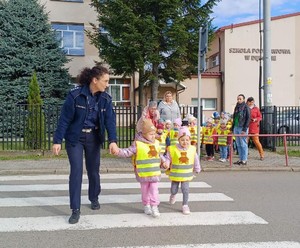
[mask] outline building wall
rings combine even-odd
[[[89,23],[97,23],[97,14],[94,9],[90,6],[91,0],[86,0],[82,3],[78,2],[65,2],[61,1],[41,0],[41,4],[45,4],[46,10],[49,14],[49,18],[50,22],[61,23],[84,24],[85,29],[91,30],[91,27]],[[75,78],[83,67],[91,67],[95,65],[95,61],[100,61],[98,54],[98,50],[91,44],[88,38],[85,34],[84,41],[85,56],[67,56],[72,60],[65,66],[69,68],[69,73]]]
[[[246,97],[253,96],[258,104],[259,98],[259,22],[253,22],[243,25],[234,25],[219,30],[208,54],[209,57],[220,51],[220,70],[223,75],[222,79],[224,84],[224,101],[225,111],[232,112],[236,102],[236,98],[238,94],[243,93]],[[298,106],[300,101],[300,82],[299,73],[296,68],[300,61],[299,52],[300,48],[298,44],[300,40],[299,28],[300,20],[300,13],[297,15],[293,15],[283,18],[274,18],[271,23],[271,41],[272,57],[271,68],[272,82],[271,86],[272,96],[272,104],[279,106]],[[262,90],[262,105],[264,105],[264,93]],[[208,71],[215,71],[213,68]]]

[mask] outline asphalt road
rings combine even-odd
[[[242,244],[254,244],[250,247],[275,247],[274,242],[294,242],[291,247],[300,247],[300,173],[286,172],[262,172],[241,171],[233,172],[202,172],[192,183],[201,182],[207,183],[211,187],[195,188],[190,188],[190,194],[220,193],[233,200],[191,200],[189,204],[192,213],[189,217],[183,216],[181,212],[181,195],[178,195],[176,205],[169,205],[165,200],[160,203],[161,220],[147,219],[149,223],[142,227],[132,226],[126,227],[122,226],[122,218],[128,215],[133,217],[132,222],[143,223],[145,216],[142,211],[141,203],[137,202],[119,203],[121,202],[102,204],[100,211],[92,211],[87,203],[82,205],[82,223],[85,216],[100,218],[99,228],[77,226],[79,230],[69,230],[63,227],[59,230],[51,230],[52,217],[59,216],[66,219],[69,215],[68,203],[59,205],[51,204],[41,206],[37,203],[32,206],[18,206],[19,203],[12,202],[10,206],[0,205],[0,222],[8,221],[16,231],[3,231],[0,224],[0,247],[20,247],[24,248],[47,247],[103,247],[156,246],[177,245],[199,247],[203,244],[208,244],[204,247],[216,247],[211,244],[222,244],[226,247],[233,247],[232,243],[237,243],[238,247],[249,247]],[[7,199],[15,199],[35,197],[46,200],[50,197],[68,197],[68,190],[50,190],[32,191],[4,190],[6,186],[25,185],[55,185],[67,183],[67,178],[61,179],[52,175],[54,179],[43,180],[38,176],[39,180],[9,180],[5,177],[0,177],[0,204],[6,204]],[[139,194],[139,188],[127,188],[123,185],[135,182],[135,178],[118,178],[114,179],[102,179],[102,185],[109,183],[118,183],[120,187],[113,188],[103,187],[102,199],[114,195],[127,197],[132,194]],[[209,221],[221,219],[224,213],[234,213],[249,213],[261,219],[264,223],[242,224],[218,223],[213,224]],[[21,231],[31,227],[33,219],[46,225],[44,231],[39,230]],[[174,224],[168,224],[161,221],[169,215],[174,216]],[[169,195],[169,187],[160,188],[160,196]],[[21,227],[13,223],[21,217],[26,220]],[[203,213],[208,223],[196,223]],[[210,219],[207,213],[220,213],[220,216]],[[111,223],[100,223],[105,216]],[[185,217],[191,223],[181,224]],[[50,218],[49,223],[45,223],[45,217]],[[279,247],[285,248],[284,243],[279,243]],[[169,182],[167,178],[163,178],[162,182]],[[116,224],[121,219],[121,224]],[[86,195],[85,189],[82,195]]]

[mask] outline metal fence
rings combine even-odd
[[[292,106],[284,107],[272,106],[270,107],[264,107],[262,110],[262,114],[263,118],[261,124],[261,134],[300,134],[300,119],[299,121],[300,113],[300,107],[296,107]],[[283,146],[283,140],[282,136],[274,137],[275,136],[265,137],[261,137],[262,144],[265,148],[269,148],[276,151],[276,147],[280,147]],[[292,135],[287,137],[287,142],[286,140],[288,146],[300,146],[300,140],[299,136],[294,136]]]
[[[6,105],[0,105],[0,150],[28,150],[33,149],[27,144],[32,144],[35,140],[39,140],[41,149],[48,150],[52,149],[52,143],[53,135],[56,129],[61,109],[61,105],[44,105],[39,108],[43,115],[44,121],[40,121],[37,123],[42,123],[43,127],[35,129],[35,137],[30,136],[33,140],[26,140],[25,136],[26,132],[30,127],[29,121],[29,117],[36,114],[29,110],[28,105],[24,104],[10,106]],[[135,136],[135,129],[136,123],[142,112],[142,108],[138,106],[115,106],[117,131],[118,141],[118,145],[121,147],[126,147],[130,146]],[[188,115],[186,114],[191,114],[197,117],[197,107],[191,106],[186,106],[180,108],[182,118]],[[202,107],[200,113],[200,123],[202,123]],[[108,143],[107,140],[104,144],[104,148],[108,148]],[[39,139],[41,136],[43,140]]]

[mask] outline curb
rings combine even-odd
[[[239,171],[264,172],[300,172],[300,168],[296,167],[239,167],[225,167],[227,168],[221,167],[204,167],[206,168],[202,168],[202,172],[235,172]],[[69,173],[69,169],[23,169],[21,170],[1,170],[0,172],[0,176],[23,175],[43,175],[47,174],[52,175],[50,174],[57,175],[68,175]],[[101,168],[99,173],[133,173],[133,172],[132,168]],[[85,169],[83,173],[86,173]]]

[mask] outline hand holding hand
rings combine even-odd
[[[119,151],[119,148],[115,142],[111,143],[109,145],[109,150],[110,154],[117,155],[118,155]]]
[[[168,169],[169,167],[166,162],[162,162],[161,165],[164,169]]]

